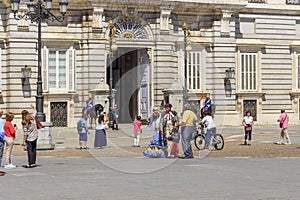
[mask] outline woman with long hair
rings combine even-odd
[[[38,132],[36,122],[34,116],[27,111],[28,110],[24,110],[21,112],[22,116],[22,124],[24,136],[23,139],[23,145],[26,145],[26,147],[28,158],[28,164],[24,167],[28,168],[31,168],[36,167],[36,150],[37,144]]]
[[[95,136],[94,147],[97,148],[102,148],[102,147],[107,145],[106,132],[106,127],[105,116],[102,114],[101,113],[96,121],[96,129]]]

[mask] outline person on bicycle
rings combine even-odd
[[[203,112],[204,118],[200,119],[199,124],[203,124],[207,127],[205,139],[205,149],[208,149],[209,147],[210,142],[211,140],[211,136],[216,134],[216,126],[212,118],[209,114],[208,112],[204,112],[204,114]]]
[[[193,132],[195,132],[196,129],[194,127],[194,121],[197,120],[197,117],[195,113],[191,110],[192,108],[190,104],[185,104],[183,108],[183,113],[181,122],[177,125],[180,126],[181,126],[181,130],[182,138],[181,143],[182,141],[182,147],[184,152],[184,156],[178,158],[186,159],[193,158],[193,153],[190,142],[192,138]]]

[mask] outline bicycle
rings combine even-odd
[[[197,133],[194,138],[194,142],[197,149],[199,150],[203,150],[205,148],[206,142],[205,143],[206,134],[204,130],[204,126],[203,125],[198,128]],[[217,150],[222,150],[224,147],[224,140],[222,135],[217,133],[213,133],[211,139],[211,145]],[[200,128],[200,132],[199,130]]]

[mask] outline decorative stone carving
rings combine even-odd
[[[26,19],[22,19],[18,21],[17,28],[19,32],[28,32],[29,30],[29,26],[28,21],[24,20]]]
[[[143,25],[133,18],[125,17],[124,18],[120,18],[114,25],[115,26],[117,30],[115,36],[116,38],[131,39],[147,39],[148,37],[147,31],[145,29]]]
[[[104,12],[103,8],[94,8],[94,10],[92,18],[92,28],[93,32],[101,32],[102,30],[102,22],[103,10]]]
[[[230,28],[229,26],[232,13],[232,11],[228,10],[222,10],[221,25],[221,36],[229,36],[230,32]]]
[[[160,29],[164,31],[169,31],[169,17],[171,13],[171,10],[161,10],[160,21]]]

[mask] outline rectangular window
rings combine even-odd
[[[0,47],[0,92],[2,92],[2,77],[3,79],[2,74],[2,50]]]
[[[201,52],[190,52],[189,55],[188,59],[187,74],[187,81],[188,89],[191,91],[196,90],[200,90],[201,88]]]
[[[299,74],[300,70],[300,56],[298,53],[297,58],[297,67],[296,65],[297,69],[296,71],[297,83],[297,89],[300,89],[300,72]]]
[[[49,50],[48,65],[48,71],[49,89],[62,90],[66,89],[67,85],[65,84],[67,83],[66,76],[67,72],[66,61],[66,51],[58,50]]]
[[[241,84],[240,84],[242,92],[243,91],[256,91],[257,89],[257,53],[241,53],[240,56],[240,70]]]

